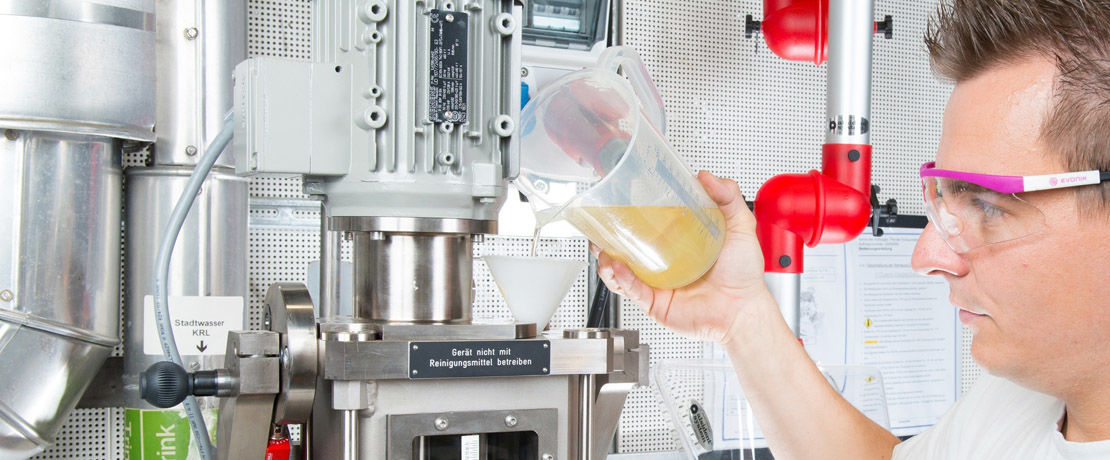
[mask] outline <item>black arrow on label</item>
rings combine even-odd
[[[199,351],[203,353],[208,347],[204,344],[203,340],[201,340],[199,345],[195,347],[199,350],[197,351]]]

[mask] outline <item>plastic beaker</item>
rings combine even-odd
[[[527,195],[540,224],[563,218],[610,254],[629,265],[639,278],[651,286],[664,289],[681,287],[698,279],[715,263],[725,236],[723,215],[664,138],[665,125],[661,100],[638,55],[629,47],[612,47],[603,52],[596,66],[569,74],[546,87],[527,105],[521,115],[522,129],[520,171],[515,184]],[[622,68],[628,79],[617,74]]]

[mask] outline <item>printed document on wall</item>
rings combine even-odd
[[[921,228],[886,228],[883,237],[873,237],[869,230],[855,240],[844,245],[824,245],[806,249],[800,296],[801,336],[811,358],[820,365],[874,366],[881,372],[890,428],[898,436],[913,435],[934,424],[958,397],[959,327],[956,311],[948,301],[948,285],[943,279],[916,274],[911,268],[910,259]],[[725,402],[739,397],[739,392],[720,382],[707,384],[707,394],[723,400],[711,407],[738,409],[738,404]],[[725,423],[715,437],[720,441],[748,441],[762,446],[763,439],[739,440],[739,423]],[[729,362],[720,347],[712,346],[707,355],[717,361]],[[734,414],[714,414],[716,420],[745,419]],[[874,398],[868,397],[865,412],[873,411]],[[756,427],[756,436],[762,438]]]

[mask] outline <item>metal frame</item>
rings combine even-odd
[[[536,432],[539,448],[536,459],[553,459],[557,452],[558,430],[558,411],[554,409],[525,409],[523,410],[510,410],[389,415],[387,420],[388,442],[388,458],[394,460],[416,460],[413,455],[413,439],[424,436],[459,435],[490,433],[523,432]]]

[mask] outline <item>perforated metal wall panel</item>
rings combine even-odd
[[[623,30],[625,42],[639,49],[665,101],[671,142],[692,167],[738,180],[749,199],[761,183],[774,174],[819,168],[823,133],[825,68],[783,61],[769,52],[761,40],[743,38],[745,14],[762,17],[760,0],[624,0]],[[930,72],[921,39],[927,18],[934,10],[938,0],[876,0],[877,19],[888,13],[895,16],[895,39],[875,41],[873,112],[874,182],[882,188],[881,199],[896,198],[902,213],[922,214],[917,168],[934,155],[939,135],[941,113],[950,87],[936,81]],[[312,222],[318,214],[302,191],[300,177],[262,176],[251,179],[252,223],[276,211],[297,217],[284,226],[251,225],[249,327],[259,328],[262,299],[269,284],[278,281],[305,281],[307,264],[318,258],[319,235]],[[248,55],[311,60],[311,0],[248,0]],[[53,449],[35,458],[52,459],[124,458],[122,409],[86,409],[74,411]],[[678,448],[672,426],[653,388],[641,388],[630,394],[621,418],[617,447],[620,452],[670,451]],[[651,345],[650,362],[701,358],[703,344],[671,334],[646,317],[634,304],[624,301],[619,316],[619,326],[640,331],[642,341]],[[475,317],[506,318],[510,315],[483,262],[475,262]],[[564,300],[551,325],[556,328],[584,325],[588,300],[586,274],[582,273]],[[527,255],[528,239],[490,236],[474,247],[475,255]],[[543,239],[538,252],[551,257],[587,259],[587,244],[581,239]],[[970,359],[966,330],[961,354],[964,391],[977,379],[978,369]],[[143,154],[128,155],[126,165],[142,164]],[[346,244],[343,258],[350,258]]]
[[[774,174],[808,171],[819,168],[825,108],[825,68],[782,60],[769,51],[761,39],[744,39],[745,14],[762,19],[761,1],[671,0],[623,0],[623,41],[639,50],[667,106],[668,138],[693,169],[703,169],[738,181],[744,194],[751,200],[759,186]],[[900,213],[923,215],[918,168],[934,156],[940,133],[940,121],[950,86],[937,81],[930,70],[922,39],[927,19],[936,9],[937,0],[876,0],[876,19],[893,14],[895,23],[894,40],[876,39],[874,49],[872,112],[872,139],[875,149],[872,181],[881,188],[880,199],[897,198]],[[669,420],[654,389],[638,389],[628,399],[619,432],[618,452],[640,452],[678,449]],[[661,329],[626,300],[622,306],[621,327],[641,330],[641,338],[651,346],[651,361],[700,358],[699,345]],[[962,353],[965,389],[979,372],[969,357],[965,339]]]
[[[72,412],[57,436],[56,443],[42,453],[32,458],[43,460],[96,460],[124,458],[123,444],[124,434],[124,413],[122,409],[114,408],[104,408],[102,409],[77,409]]]

